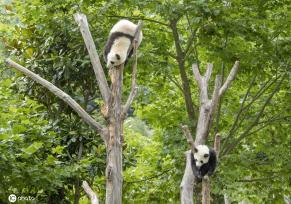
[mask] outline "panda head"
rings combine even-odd
[[[117,52],[111,51],[108,53],[107,60],[107,67],[117,66],[125,62],[126,56],[124,53],[120,52]]]
[[[210,151],[207,145],[199,145],[194,148],[194,160],[197,167],[201,167],[203,164],[208,163],[210,154]]]

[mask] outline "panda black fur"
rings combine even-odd
[[[199,145],[194,148],[194,154],[191,150],[191,165],[194,176],[199,177],[197,178],[202,178],[205,176],[210,176],[213,174],[217,164],[217,158],[216,154],[214,150],[205,145]]]
[[[128,50],[133,40],[137,25],[127,20],[124,19],[119,21],[112,27],[105,48],[105,53],[104,51],[105,58],[106,64],[107,62],[107,67],[112,66],[117,66],[123,63],[126,63],[129,56],[130,58],[133,53],[133,48],[130,52],[128,56],[127,57]],[[139,46],[141,42],[143,36],[141,31],[140,34],[138,41],[138,46]]]

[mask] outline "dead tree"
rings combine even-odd
[[[195,142],[187,126],[182,127],[183,131],[192,150],[193,151],[195,145],[205,144],[209,135],[210,129],[212,125],[213,120],[213,116],[217,107],[219,103],[220,98],[229,87],[231,83],[234,79],[237,72],[240,62],[236,61],[229,74],[224,84],[221,87],[221,76],[217,75],[215,80],[215,84],[211,99],[209,99],[208,94],[208,83],[212,73],[213,65],[208,63],[206,72],[204,76],[201,76],[199,69],[197,64],[193,64],[192,68],[193,70],[194,77],[197,82],[200,92],[200,107],[196,132]],[[186,165],[183,178],[180,187],[180,196],[182,204],[193,204],[193,190],[197,183],[197,181],[193,174],[191,167],[191,151],[186,151]],[[202,179],[202,204],[210,204],[210,184],[208,179]],[[220,142],[220,138],[218,134],[215,138],[214,150],[219,154]]]
[[[133,48],[135,59],[133,65],[131,91],[125,104],[122,106],[122,96],[123,74],[124,64],[111,68],[110,73],[111,84],[110,89],[108,84],[92,37],[89,28],[86,16],[80,13],[74,15],[75,20],[79,27],[88,51],[93,69],[95,73],[104,104],[101,110],[102,115],[106,121],[106,126],[101,125],[96,121],[70,96],[52,84],[26,68],[9,59],[6,59],[7,66],[8,65],[15,68],[46,88],[69,105],[83,120],[85,122],[99,134],[105,143],[107,153],[106,176],[106,204],[120,204],[122,201],[122,185],[123,181],[122,170],[122,150],[123,124],[129,109],[137,93],[136,75],[137,71],[137,44],[142,25],[142,21],[139,21],[134,37],[134,39],[129,49]],[[90,199],[92,204],[97,204],[99,203],[97,195],[90,187],[86,181],[83,181],[82,187]]]

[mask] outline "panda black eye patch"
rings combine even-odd
[[[202,159],[200,162],[203,163]]]
[[[112,61],[109,62],[112,64],[114,64],[114,62]]]

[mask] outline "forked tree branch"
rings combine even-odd
[[[76,13],[75,15],[74,13],[74,18],[79,27],[88,51],[90,57],[91,63],[93,67],[96,78],[97,79],[100,91],[105,104],[108,105],[109,100],[110,96],[110,92],[108,84],[101,64],[95,45],[92,36],[90,32],[89,27],[87,20],[86,15],[85,15],[81,13]]]
[[[238,60],[233,67],[226,81],[221,88],[221,76],[216,76],[215,85],[211,99],[208,98],[208,83],[211,77],[213,67],[212,63],[207,65],[207,69],[204,76],[201,75],[197,64],[193,64],[192,66],[194,77],[197,82],[200,92],[200,107],[198,121],[197,125],[195,142],[193,142],[193,138],[187,131],[184,126],[182,127],[185,135],[189,144],[192,146],[201,144],[205,144],[211,128],[213,120],[213,116],[216,110],[217,105],[219,104],[219,100],[222,95],[229,87],[231,83],[234,79],[238,69],[239,63]],[[193,191],[193,188],[196,183],[194,178],[189,172],[191,169],[188,164],[188,155],[186,163],[186,166],[182,182],[181,183],[181,202],[188,201],[184,203],[193,203],[191,195],[194,195],[189,191]],[[202,178],[202,204],[210,204],[210,184],[208,178]],[[220,139],[219,135],[216,135],[215,140],[215,148],[218,155],[220,150]],[[193,183],[187,182],[186,183],[187,179],[192,180],[193,179]]]
[[[86,193],[89,198],[90,198],[91,204],[99,204],[98,198],[95,192],[90,188],[89,184],[85,181],[82,182],[82,187]]]
[[[125,117],[127,113],[137,93],[138,89],[136,81],[137,75],[137,55],[138,43],[140,35],[141,30],[143,25],[142,21],[139,21],[135,32],[134,39],[128,51],[128,55],[131,49],[133,49],[133,54],[135,58],[132,69],[132,75],[131,90],[127,100],[124,106],[123,107],[123,114]]]
[[[86,123],[100,134],[105,143],[106,145],[107,143],[107,137],[108,131],[106,127],[104,127],[98,123],[70,96],[54,85],[41,77],[33,72],[15,62],[10,59],[6,59],[6,63],[10,66],[25,74],[25,75],[29,77],[49,90],[55,95],[61,99],[71,107]]]

